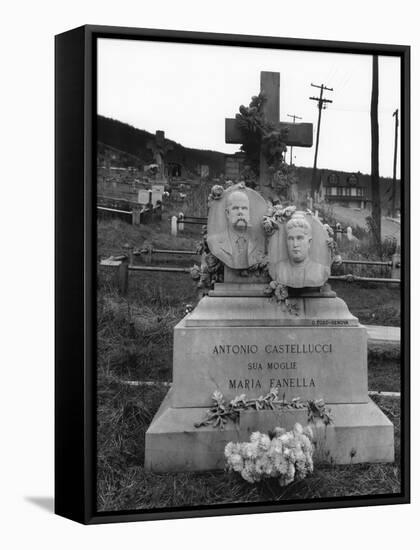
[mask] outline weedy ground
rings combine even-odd
[[[311,477],[282,489],[274,481],[252,485],[227,472],[155,475],[143,469],[145,433],[166,393],[172,378],[173,328],[185,314],[186,307],[197,303],[199,295],[188,274],[148,273],[142,272],[130,273],[128,295],[122,298],[116,290],[112,273],[100,268],[98,272],[97,335],[98,362],[97,367],[97,505],[99,511],[111,511],[255,502],[397,493],[400,489],[400,424],[399,399],[381,396],[374,399],[394,424],[396,461],[392,464],[370,464],[342,466],[331,464],[318,466]],[[98,225],[98,259],[122,253],[122,245],[128,242],[138,248],[150,243],[156,248],[170,248],[193,250],[200,239],[201,226],[187,226],[181,237],[170,236],[168,214],[164,213],[162,222],[146,226],[134,227],[119,221],[101,221]],[[400,289],[393,286],[335,282],[332,288],[346,301],[352,313],[364,323],[391,325],[400,325]],[[400,359],[399,346],[377,345],[369,347],[368,362],[369,390],[400,391]],[[184,257],[161,256],[153,259],[156,264],[174,263],[187,266],[200,262],[198,256]],[[131,386],[126,381],[155,381],[155,385]]]

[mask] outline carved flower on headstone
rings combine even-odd
[[[196,264],[194,264],[193,267],[190,268],[190,274],[193,280],[199,280],[201,276],[201,271],[200,267]]]
[[[223,186],[219,185],[214,185],[212,188],[209,196],[209,200],[219,200],[222,196],[224,191]]]
[[[290,218],[296,210],[296,206],[295,205],[291,205],[284,208],[283,215],[284,218]]]
[[[330,237],[333,237],[334,235],[334,231],[329,224],[325,223],[323,225],[327,232]]]
[[[269,237],[277,228],[277,226],[272,217],[268,216],[264,216],[262,221],[262,225],[265,232]]]
[[[212,271],[216,269],[220,263],[220,262],[216,256],[215,256],[211,253],[207,253],[205,256],[205,260],[209,270]]]

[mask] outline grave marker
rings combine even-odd
[[[165,133],[161,130],[157,130],[155,136],[154,140],[149,140],[147,144],[147,148],[151,150],[153,154],[154,160],[157,166],[156,180],[162,181],[166,182],[166,161],[167,153],[173,149],[173,145],[168,142],[165,138]]]
[[[225,155],[225,181],[231,181],[236,183],[240,181],[240,176],[242,172],[243,168],[245,154],[241,153],[237,153],[233,155]]]
[[[149,190],[147,189],[139,189],[138,194],[138,203],[144,205],[148,204],[149,200]]]
[[[162,201],[163,197],[164,189],[164,184],[153,184],[150,189],[139,189],[138,193],[137,202],[144,205],[149,204],[150,200],[150,193],[151,195],[151,201],[154,207],[158,201]]]
[[[171,235],[176,236],[177,236],[177,232],[178,228],[177,218],[176,216],[172,216],[171,219]]]
[[[275,130],[279,131],[286,132],[286,136],[285,141],[286,145],[304,147],[312,147],[313,141],[313,125],[310,123],[295,123],[281,122],[279,117],[280,109],[280,73],[262,71],[260,77],[260,91],[265,95],[266,99],[263,105],[263,112],[265,120],[274,126]],[[243,144],[243,134],[237,120],[229,118],[225,120],[225,142],[232,144]],[[259,178],[260,188],[259,190],[264,197],[271,195],[270,191],[267,187],[270,179],[267,161],[263,153],[260,151],[260,174]]]
[[[258,209],[265,199],[249,188],[244,199],[244,187],[238,184],[226,189],[215,185],[210,195],[207,241],[212,254],[224,265],[224,282],[215,283],[213,289],[174,327],[173,366],[173,385],[146,433],[145,469],[156,472],[192,471],[224,469],[224,446],[231,441],[248,441],[251,431],[269,432],[278,427],[289,429],[294,423],[307,421],[307,411],[297,408],[266,410],[249,409],[238,413],[237,421],[229,420],[223,429],[200,423],[213,403],[213,392],[221,392],[227,402],[245,394],[247,399],[257,399],[275,389],[282,403],[323,399],[331,412],[333,424],[320,422],[313,424],[317,446],[325,454],[321,458],[335,464],[353,464],[367,462],[392,462],[394,458],[394,426],[368,395],[367,360],[367,331],[350,312],[347,306],[325,283],[332,260],[327,233],[317,215],[291,210],[264,216],[265,209]],[[263,219],[268,256],[261,261],[250,254],[261,235]],[[244,221],[257,232],[253,237],[243,230]],[[259,267],[266,259],[271,279]],[[271,289],[281,289],[281,294],[268,295],[268,281]],[[296,274],[289,279],[289,270]]]

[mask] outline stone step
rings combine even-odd
[[[239,423],[228,422],[223,431],[208,425],[197,429],[193,424],[202,421],[206,408],[172,408],[172,388],[166,397],[146,434],[145,448],[145,469],[156,473],[216,470],[225,468],[224,447],[230,441],[249,441],[250,434],[257,430],[266,433],[279,425],[290,429],[296,421],[306,425],[307,413],[303,410],[281,413],[277,411],[252,411],[241,413]],[[330,406],[333,423],[327,426],[322,423],[315,428],[316,448],[314,458],[315,463],[350,464],[370,462],[394,462],[394,428],[390,421],[374,402],[370,400],[366,403],[358,404],[338,404]]]

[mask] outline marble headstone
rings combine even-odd
[[[150,189],[139,189],[138,194],[138,204],[148,204],[150,196],[150,190],[152,192],[151,199],[154,206],[158,200],[162,201],[164,190],[164,184],[153,184]]]
[[[266,293],[267,282],[256,280],[241,271],[255,264],[264,256],[266,245],[262,224],[268,206],[259,194],[240,183],[212,194],[208,220],[208,243],[211,253],[225,264],[225,277],[174,327],[173,368],[173,384],[146,434],[145,468],[155,472],[224,469],[224,447],[228,441],[247,441],[252,431],[268,432],[278,426],[290,429],[295,422],[307,422],[307,409],[251,410],[242,411],[237,422],[230,422],[221,431],[211,425],[196,427],[212,403],[212,395],[217,390],[228,401],[246,393],[247,399],[257,399],[275,388],[283,401],[323,399],[332,413],[333,424],[317,426],[316,443],[325,455],[319,458],[337,464],[364,462],[392,462],[394,458],[394,432],[392,423],[369,397],[367,369],[367,331],[350,312],[346,304],[332,292],[321,288],[329,277],[331,260],[327,231],[318,219],[303,211],[280,217],[277,230],[269,238],[267,249],[271,279],[292,288],[287,304],[280,304]]]

